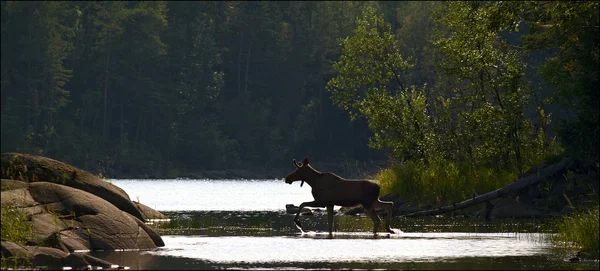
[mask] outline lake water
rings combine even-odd
[[[292,203],[298,205],[303,201],[312,201],[310,186],[305,184],[302,188],[297,182],[293,185],[286,184],[283,180],[204,180],[171,179],[167,180],[108,180],[126,191],[132,200],[138,200],[148,206],[160,211],[277,211],[285,208],[285,204]]]
[[[376,235],[371,234],[372,224],[369,218],[360,216],[335,216],[334,236],[327,235],[327,212],[317,210],[313,216],[300,216],[306,233],[296,229],[293,223],[293,216],[285,213],[285,204],[293,204],[297,206],[302,202],[312,200],[309,186],[300,187],[298,183],[289,185],[280,180],[108,180],[125,190],[131,198],[162,212],[170,217],[170,221],[154,221],[148,222],[161,234],[166,246],[148,251],[126,251],[90,252],[93,255],[133,269],[149,270],[184,269],[188,270],[209,269],[430,269],[599,269],[598,261],[573,263],[567,261],[575,252],[553,245],[549,240],[552,233],[547,233],[534,223],[498,221],[490,223],[468,219],[428,218],[393,218],[391,227],[397,230],[396,234],[380,233]]]

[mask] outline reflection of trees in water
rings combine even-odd
[[[172,220],[168,221],[153,221],[152,227],[161,235],[197,235],[220,236],[282,236],[295,235],[301,233],[293,224],[293,215],[287,214],[283,211],[279,212],[273,211],[196,211],[192,212],[163,212]],[[394,217],[391,223],[392,228],[401,230],[405,232],[470,232],[475,233],[498,232],[548,232],[548,226],[539,227],[539,222],[532,220],[507,222],[509,221],[495,221],[487,222],[457,217],[452,218],[446,217],[407,218],[402,217]],[[366,216],[357,216],[335,215],[334,220],[334,231],[339,232],[372,232],[372,221]],[[322,232],[327,231],[327,219],[326,212],[314,212],[314,215],[299,217],[305,226],[305,231],[314,232]]]
[[[97,257],[102,259],[121,266],[125,266],[130,267],[130,270],[149,270],[153,266],[155,259],[152,255],[147,254],[142,251],[104,251],[100,252],[94,252],[90,254]]]
[[[352,216],[347,216],[341,215],[343,216],[337,216],[336,227],[333,227],[339,232],[371,232],[373,227],[373,222],[368,217]],[[392,224],[392,228],[394,228],[395,224]],[[383,228],[383,225],[380,225],[380,228]]]
[[[317,212],[312,216],[301,216],[302,222],[310,233],[303,235],[293,226],[293,216],[282,212],[270,211],[227,211],[163,212],[172,220],[168,221],[157,221],[151,226],[164,237],[168,235],[176,235],[176,240],[165,240],[167,246],[155,250],[151,253],[140,251],[108,252],[92,252],[93,255],[123,266],[129,266],[131,270],[196,269],[249,268],[261,269],[268,268],[302,268],[315,269],[325,267],[335,269],[429,269],[520,269],[525,264],[540,269],[570,269],[560,261],[547,261],[548,254],[538,255],[495,257],[483,257],[480,253],[469,257],[460,257],[448,262],[441,258],[411,261],[392,261],[386,260],[371,262],[341,262],[334,260],[326,263],[320,262],[301,261],[297,262],[285,257],[280,261],[255,263],[241,262],[220,262],[205,258],[205,254],[195,254],[195,250],[211,249],[210,246],[198,247],[202,242],[185,242],[180,238],[193,237],[185,235],[201,235],[209,237],[221,237],[244,236],[241,240],[248,240],[248,245],[254,242],[245,237],[260,237],[263,242],[265,237],[278,237],[285,236],[284,240],[297,244],[295,238],[304,238],[299,244],[309,244],[308,248],[320,243],[312,243],[309,239],[327,239],[327,219],[326,212]],[[393,236],[379,235],[376,239],[390,239],[401,247],[403,240],[411,239],[413,243],[415,239],[422,239],[425,245],[439,239],[452,239],[460,243],[475,238],[482,242],[487,238],[491,245],[501,237],[510,237],[509,242],[523,242],[523,238],[539,242],[546,243],[540,235],[525,233],[536,231],[534,221],[522,222],[519,226],[508,221],[484,222],[470,219],[441,217],[437,218],[393,218],[392,227],[404,231],[405,235]],[[372,223],[367,216],[334,216],[335,228],[334,239],[373,239],[371,231]],[[513,231],[521,232],[516,239],[512,239],[512,233],[507,233],[509,224]],[[190,251],[183,257],[173,255],[174,251]],[[553,250],[550,255],[561,255],[561,250]],[[492,232],[500,234],[479,235],[478,232]],[[278,244],[282,239],[273,239],[274,244]],[[357,244],[364,244],[364,240],[356,240]],[[222,245],[228,242],[212,241]],[[589,263],[582,269],[590,269]],[[318,242],[329,242],[329,240],[319,240]],[[496,246],[501,249],[506,247]]]
[[[281,227],[285,227],[281,220],[286,220],[283,214],[276,212],[236,211],[232,212],[228,211],[199,211],[195,212],[166,212],[164,213],[172,219],[165,223],[154,225],[157,232],[162,235],[183,234],[207,234],[212,236],[217,235],[271,235],[273,230],[279,232]]]
[[[212,262],[208,260],[177,257],[159,256],[137,251],[113,252],[98,252],[93,255],[123,266],[129,266],[131,270],[182,270],[192,268],[196,270],[209,270],[231,268],[239,268],[262,269],[266,268],[317,269],[323,268],[342,269],[362,269],[421,270],[469,270],[473,269],[482,270],[501,269],[514,270],[523,269],[524,265],[538,270],[557,269],[575,269],[590,270],[597,269],[597,262],[582,262],[575,264],[560,259],[559,255],[568,255],[563,248],[552,248],[552,255],[557,255],[556,260],[547,258],[549,255],[490,257],[465,257],[457,258],[447,261],[442,259],[434,260],[408,261],[404,262],[388,261],[366,262],[362,261],[352,262],[290,262],[286,261],[257,263],[226,263]]]

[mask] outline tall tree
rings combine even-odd
[[[599,5],[598,1],[580,2],[547,2],[527,1],[525,5],[524,19],[531,25],[530,34],[524,37],[525,48],[530,52],[541,52],[546,56],[546,60],[539,67],[540,73],[546,82],[546,86],[550,86],[556,90],[550,98],[551,103],[561,105],[565,113],[559,128],[559,133],[563,145],[567,147],[573,155],[594,159],[598,159],[600,147],[600,96],[599,91],[600,33]]]
[[[460,83],[454,90],[457,109],[460,112],[456,124],[460,126],[458,147],[474,165],[480,164],[491,167],[509,168],[516,167],[519,173],[522,173],[524,164],[523,149],[530,147],[532,138],[531,123],[523,114],[524,106],[530,103],[531,88],[523,79],[525,65],[522,58],[522,51],[513,46],[509,46],[506,41],[500,37],[499,32],[505,30],[517,31],[518,23],[512,20],[519,7],[500,2],[496,3],[484,2],[444,2],[444,11],[438,21],[450,30],[445,34],[441,34],[436,38],[435,45],[445,57],[440,63],[440,68],[444,73]]]
[[[128,11],[125,7],[125,2],[121,1],[112,1],[108,2],[101,2],[94,25],[100,28],[98,35],[97,50],[101,51],[104,56],[105,61],[104,66],[103,108],[102,133],[105,140],[108,140],[110,132],[109,107],[108,108],[109,98],[109,88],[111,80],[111,68],[113,62],[111,62],[111,56],[113,53],[115,44],[122,38],[123,28],[122,24],[126,17]]]
[[[166,71],[169,75],[168,85],[172,87],[173,98],[176,114],[171,125],[167,128],[171,132],[169,144],[175,151],[171,158],[186,164],[190,167],[206,167],[215,168],[233,160],[236,156],[233,142],[222,133],[218,123],[221,112],[221,105],[220,98],[224,82],[223,63],[222,58],[226,51],[223,47],[223,35],[228,32],[229,22],[229,8],[226,2],[168,2],[168,17],[170,24],[166,36],[166,41],[168,45],[167,64]]]
[[[74,29],[76,9],[68,2],[3,2],[3,36],[3,40],[13,40],[18,42],[7,42],[3,44],[3,61],[6,65],[2,73],[2,88],[7,102],[11,101],[10,110],[16,110],[17,114],[25,115],[25,129],[21,130],[24,137],[30,139],[32,146],[22,146],[25,150],[43,153],[48,139],[55,136],[54,119],[57,110],[65,106],[68,102],[69,92],[65,87],[71,76],[72,71],[65,66],[65,60],[70,54],[73,47]],[[10,137],[15,135],[4,134],[5,128],[2,134]],[[8,106],[4,102],[3,111]]]
[[[339,75],[328,82],[328,88],[332,93],[334,101],[337,105],[347,110],[354,119],[360,116],[365,116],[374,135],[370,145],[378,149],[385,148],[391,151],[393,155],[402,160],[425,158],[423,150],[427,118],[424,114],[425,98],[421,89],[407,86],[406,73],[412,66],[399,52],[398,42],[392,32],[390,24],[384,20],[384,15],[378,15],[375,7],[366,6],[362,17],[358,19],[355,35],[343,39],[343,54],[338,62],[334,63],[334,68],[338,71]]]

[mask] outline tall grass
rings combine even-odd
[[[501,168],[492,160],[475,166],[467,161],[446,161],[442,159],[432,158],[429,164],[419,161],[406,161],[401,164],[397,164],[381,171],[375,176],[382,188],[383,193],[393,192],[405,199],[416,200],[421,203],[425,202],[434,204],[459,202],[473,197],[473,189],[478,194],[483,194],[500,188],[513,182],[518,179],[518,171],[515,161],[507,168]],[[563,148],[553,140],[548,146],[540,147],[531,146],[523,149],[522,166],[524,171],[531,168],[554,163],[560,159],[564,153]]]
[[[31,223],[29,223],[27,215],[22,212],[13,205],[5,202],[1,207],[1,215],[0,219],[1,229],[1,236],[2,240],[6,240],[23,245],[31,238],[33,231],[33,227]],[[22,268],[26,269],[31,268],[29,259],[22,258],[19,256],[6,257],[3,255],[0,260],[0,269],[5,270],[11,268],[17,269]]]
[[[440,203],[448,203],[461,201],[472,197],[474,189],[478,194],[482,194],[497,189],[514,181],[517,177],[516,173],[505,172],[501,172],[491,169],[482,169],[472,170],[468,164],[462,163],[451,162],[443,164],[431,164],[427,165],[418,161],[407,161],[400,165],[395,165],[390,168],[382,170],[375,178],[379,181],[383,193],[393,192],[405,199],[413,199],[419,202]]]
[[[568,246],[573,246],[580,247],[581,251],[593,257],[598,258],[600,253],[599,244],[600,243],[599,238],[599,208],[597,204],[596,206],[582,211],[577,212],[570,216],[563,217],[558,224],[558,230],[559,234],[556,240]]]
[[[22,212],[11,204],[2,204],[1,209],[1,238],[4,240],[8,240],[20,244],[24,244],[32,235],[33,228],[32,224],[28,220],[27,215]]]

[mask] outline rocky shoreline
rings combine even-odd
[[[52,269],[68,266],[78,269],[84,269],[93,266],[105,269],[119,269],[118,265],[75,251],[116,250],[144,250],[164,246],[162,238],[150,227],[143,222],[149,219],[163,219],[168,218],[152,208],[131,200],[127,194],[120,188],[87,172],[64,163],[44,157],[17,153],[1,153],[1,191],[3,238],[0,245],[3,263],[34,268],[44,267]],[[15,240],[5,239],[13,230],[16,236],[8,236]],[[7,218],[11,214],[15,214],[19,219]],[[24,232],[20,238],[15,238],[20,232]]]
[[[150,219],[169,219],[161,213],[141,203],[134,201],[120,188],[88,172],[59,161],[44,157],[17,153],[1,153],[1,192],[3,235],[1,246],[3,265],[8,264],[20,267],[38,268],[42,267],[54,269],[69,266],[75,269],[90,269],[97,266],[108,270],[124,268],[101,259],[76,251],[115,250],[145,250],[165,246],[162,238],[145,222]],[[599,175],[598,164],[578,163],[576,167],[565,169],[535,184],[502,197],[496,198],[478,206],[455,211],[448,215],[487,220],[494,219],[544,219],[571,214],[577,208],[589,203],[591,198],[583,196],[599,189]],[[288,170],[272,169],[252,171],[239,170],[207,171],[189,174],[187,178],[202,179],[264,179],[283,178]],[[417,204],[414,200],[401,198],[397,195],[390,193],[382,196],[381,200],[394,202],[393,216],[397,217],[421,211],[435,209],[441,207],[434,204]],[[6,218],[10,212],[20,213],[24,218],[17,227],[30,230],[25,238],[17,240],[5,238],[4,222],[15,220]],[[337,215],[361,215],[363,211],[361,206],[339,209]],[[379,168],[373,167],[372,171],[361,171],[354,175],[344,172],[350,178],[360,178],[374,174]],[[302,215],[326,214],[323,209],[308,208],[301,211]],[[298,210],[297,205],[289,204],[285,206],[287,214],[295,214]]]

